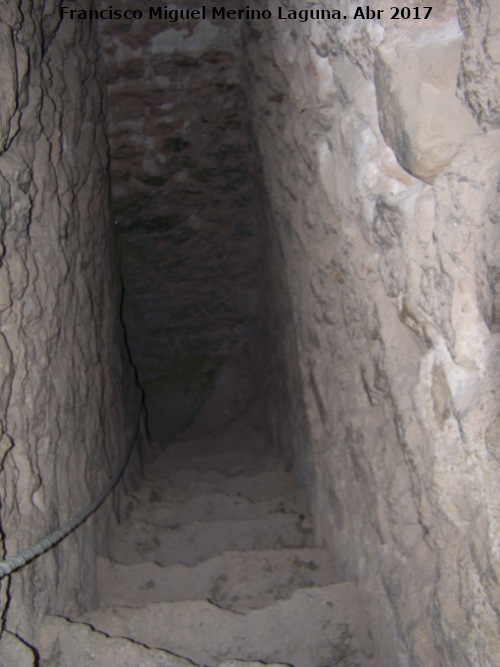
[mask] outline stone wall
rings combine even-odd
[[[111,179],[117,229],[121,240],[123,281],[125,286],[124,314],[130,348],[146,398],[150,433],[155,439],[166,442],[194,420],[203,403],[208,401],[199,426],[210,430],[244,410],[255,394],[259,367],[261,254],[258,222],[255,213],[253,184],[249,171],[249,127],[241,81],[241,22],[206,18],[174,21],[150,17],[146,7],[142,19],[101,22],[102,51],[107,70],[108,120],[111,154]],[[200,4],[189,0],[168,6],[170,11],[185,11]],[[128,2],[114,2],[115,8],[131,6]]]
[[[273,334],[276,404],[273,428],[289,461],[293,461],[310,487],[319,538],[327,542],[340,575],[359,581],[386,665],[457,666],[496,664],[500,651],[498,579],[500,575],[498,370],[500,361],[498,184],[500,180],[498,6],[491,0],[435,3],[429,19],[390,20],[391,8],[417,4],[397,1],[370,3],[371,8],[386,10],[380,20],[352,19],[357,3],[341,0],[335,4],[347,20],[278,20],[278,2],[259,3],[273,10],[273,20],[251,20],[245,32],[248,89],[257,153],[263,166],[273,292],[268,302]],[[289,0],[286,9],[303,8],[303,4]],[[316,3],[313,8],[331,8],[330,3]]]
[[[2,555],[11,556],[51,532],[91,501],[112,477],[136,428],[140,399],[126,358],[122,331],[118,321],[120,294],[117,285],[112,222],[109,215],[108,159],[95,35],[90,22],[59,22],[58,3],[19,1],[4,2],[0,8],[0,318],[1,402],[0,479]],[[109,501],[94,517],[55,548],[1,582],[3,627],[32,644],[38,619],[46,612],[67,613],[96,604],[95,575],[96,549],[105,550],[105,530],[110,511]],[[6,659],[3,651],[16,651],[14,636],[5,632],[0,648],[2,664],[24,664],[20,657]]]

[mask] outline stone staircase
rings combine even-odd
[[[285,471],[279,459],[263,448],[262,432],[248,423],[234,424],[213,438],[186,440],[161,451],[146,465],[143,485],[127,499],[121,523],[115,527],[110,558],[99,558],[100,608],[74,620],[48,616],[43,627],[39,661],[42,667],[119,667],[184,667],[190,665],[225,667],[268,665],[290,665],[294,667],[380,667],[356,587],[352,582],[336,583],[326,552],[314,545],[312,527],[302,492],[297,487],[292,473]]]

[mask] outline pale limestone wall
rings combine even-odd
[[[139,401],[130,366],[124,362],[124,344],[118,317],[121,298],[116,284],[113,231],[109,215],[107,143],[104,128],[95,37],[89,23],[59,23],[57,2],[21,2],[2,3],[0,10],[0,220],[1,239],[0,302],[1,471],[0,476],[2,554],[10,556],[51,532],[92,500],[114,474],[134,430]],[[105,548],[105,530],[111,507],[109,501],[94,518],[46,555],[1,582],[3,620],[6,628],[32,643],[37,621],[45,611],[64,612],[95,605],[95,551]],[[6,613],[7,589],[11,599]]]
[[[303,469],[316,512],[318,536],[327,542],[340,574],[359,581],[386,665],[492,666],[500,654],[499,624],[500,530],[499,380],[500,332],[498,293],[500,246],[498,225],[500,166],[498,55],[494,50],[500,8],[492,1],[461,2],[459,26],[456,2],[440,3],[429,20],[253,21],[246,33],[248,95],[266,191],[271,273],[276,281],[269,307],[273,321],[277,401],[274,428],[288,459]],[[335,5],[350,17],[356,3],[339,0]],[[370,7],[383,8],[411,3],[370,3]],[[260,3],[277,13],[278,2]],[[304,7],[293,0],[289,7]]]

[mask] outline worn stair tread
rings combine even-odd
[[[174,527],[196,521],[239,520],[261,518],[274,514],[298,514],[307,512],[307,505],[304,492],[297,490],[296,494],[277,497],[261,501],[253,501],[241,496],[229,496],[222,493],[213,493],[201,494],[186,500],[173,499],[169,501],[154,500],[147,503],[139,503],[130,497],[125,505],[122,517],[122,523],[128,520],[143,519],[160,526],[169,527]]]
[[[275,514],[264,518],[248,519],[238,521],[224,520],[209,522],[195,522],[175,528],[164,528],[143,520],[128,521],[126,525],[115,528],[110,553],[112,560],[126,564],[153,561],[161,565],[171,565],[175,563],[194,565],[226,551],[240,550],[314,547],[311,522],[302,515]]]
[[[152,647],[162,648],[208,666],[217,667],[221,661],[232,659],[290,663],[296,667],[333,667],[337,665],[356,667],[380,667],[380,662],[376,659],[363,608],[356,586],[351,581],[322,587],[312,587],[297,590],[290,599],[279,601],[269,606],[242,614],[220,608],[207,601],[191,601],[151,604],[140,608],[126,607],[104,608],[84,615],[83,620],[109,635],[127,637]]]
[[[144,650],[164,649],[170,657],[182,656],[204,667],[380,667],[373,653],[373,644],[358,591],[353,582],[334,583],[336,577],[325,549],[314,548],[313,532],[304,491],[299,489],[293,474],[285,470],[281,461],[265,445],[262,432],[249,426],[241,438],[241,425],[232,424],[222,435],[177,443],[160,452],[145,465],[143,484],[121,504],[121,522],[112,530],[110,558],[99,558],[98,572],[102,608],[81,617],[97,629],[122,641],[133,640]],[[109,665],[130,663],[120,662],[110,654]]]
[[[40,667],[87,667],[91,665],[98,667],[204,667],[189,660],[160,649],[150,648],[126,638],[111,637],[94,629],[88,624],[69,621],[65,618],[56,616],[46,616],[41,628],[41,642],[39,648],[39,661],[32,652],[28,662],[24,661],[18,652],[3,662],[2,667],[31,667],[36,664]],[[268,663],[231,660],[219,664],[218,667],[291,667],[280,663]]]
[[[152,602],[170,602],[186,600],[207,599],[219,606],[243,613],[270,604],[278,599],[290,597],[297,588],[331,584],[335,581],[334,572],[325,549],[306,549],[308,548],[240,552],[236,551],[226,552],[192,567],[178,564],[162,567],[154,563],[141,563],[133,565],[125,565],[103,558],[98,560],[98,576],[101,604],[105,606],[129,605],[138,606]]]
[[[160,649],[149,648],[130,639],[110,637],[94,629],[87,624],[74,622],[59,616],[47,616],[42,624],[39,649],[40,657],[39,667],[87,667],[91,665],[98,667],[192,667],[196,664],[189,660]]]
[[[192,453],[189,457],[174,456],[170,455],[169,451],[158,453],[145,463],[145,471],[159,467],[165,471],[189,468],[202,472],[206,472],[216,470],[228,475],[239,474],[261,468],[264,469],[269,467],[282,468],[282,462],[278,457],[267,454],[262,455],[252,449],[222,452],[217,454],[206,452]]]
[[[296,484],[293,474],[288,473],[279,459],[270,459],[250,461],[238,467],[225,467],[214,462],[209,458],[204,466],[195,467],[187,463],[183,465],[172,466],[168,459],[155,460],[145,465],[143,469],[146,482],[159,480],[175,486],[191,484],[204,480],[218,482],[234,477],[243,478],[272,473],[282,476],[287,479],[293,479]]]
[[[147,502],[152,496],[161,500],[189,498],[198,495],[216,492],[222,493],[226,495],[241,496],[253,501],[260,501],[294,493],[298,487],[292,472],[272,468],[271,470],[257,471],[255,473],[227,476],[215,471],[204,473],[188,470],[178,470],[163,476],[158,472],[157,476],[145,474],[143,484],[133,495],[139,502]]]

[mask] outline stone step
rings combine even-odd
[[[101,606],[139,606],[150,603],[171,602],[186,600],[207,599],[220,607],[243,613],[268,605],[279,599],[290,598],[296,588],[327,585],[335,581],[333,569],[324,549],[284,549],[260,551],[227,552],[192,567],[176,564],[165,568],[153,563],[141,563],[133,565],[123,565],[101,557],[98,562],[98,576]]]
[[[146,473],[141,487],[133,493],[133,497],[138,503],[165,501],[185,502],[192,497],[203,494],[216,493],[244,497],[254,502],[272,499],[281,496],[293,494],[298,489],[293,473],[278,469],[273,469],[232,476],[228,476],[217,471],[201,472],[189,469],[183,469],[162,473],[159,468],[153,472]]]
[[[146,479],[167,481],[175,485],[181,485],[185,483],[190,483],[203,479],[218,481],[232,476],[247,475],[251,476],[266,472],[284,472],[285,468],[281,460],[275,457],[255,458],[250,459],[247,455],[241,456],[229,453],[225,455],[215,455],[178,460],[173,462],[167,457],[157,457],[144,465],[144,474]]]
[[[308,510],[305,495],[298,489],[294,495],[280,496],[259,502],[250,500],[241,496],[230,496],[220,493],[201,494],[188,499],[140,503],[130,497],[126,502],[121,521],[143,519],[153,524],[170,528],[196,521],[216,521],[225,519],[238,520],[260,518],[274,514],[306,514]]]
[[[364,667],[380,667],[381,663],[376,658],[362,603],[355,585],[352,581],[323,587],[313,587],[297,590],[290,599],[279,601],[267,607],[242,614],[220,608],[207,601],[191,601],[149,604],[141,608],[123,607],[110,607],[87,613],[82,619],[108,635],[129,638],[151,647],[164,649],[210,667],[217,667],[225,660],[243,660],[286,663],[298,667],[332,667],[336,665],[358,665]]]
[[[144,464],[145,471],[161,468],[165,471],[189,468],[202,472],[217,470],[225,474],[238,474],[257,469],[273,467],[282,468],[279,458],[265,454],[260,454],[252,449],[239,450],[216,453],[207,452],[191,453],[189,457],[172,455],[169,450],[159,453]]]
[[[313,547],[312,527],[309,520],[301,515],[275,514],[268,517],[235,521],[227,520],[208,522],[195,522],[175,528],[164,528],[143,520],[128,521],[127,524],[115,528],[112,535],[112,545],[109,554],[112,560],[125,564],[131,564],[143,562],[154,562],[164,566],[178,563],[192,566],[226,551]]]
[[[39,661],[33,653],[29,662],[19,661],[21,656],[17,651],[13,660],[2,663],[2,667],[23,667],[27,666],[52,667],[202,667],[189,660],[160,649],[152,649],[128,639],[109,637],[86,624],[72,622],[62,617],[46,616],[41,628],[41,640]],[[217,667],[290,667],[281,663],[269,663],[229,660],[222,663]]]
[[[163,650],[149,648],[130,639],[110,637],[94,629],[87,624],[72,622],[62,617],[54,616],[46,616],[41,627],[40,643],[38,647],[40,655],[39,667],[87,667],[91,665],[95,667],[193,667],[195,663]]]

